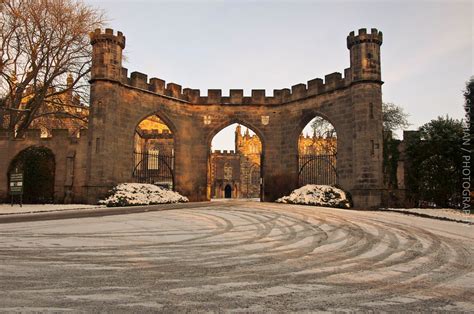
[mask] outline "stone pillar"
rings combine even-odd
[[[353,186],[350,190],[352,194],[355,208],[378,208],[381,204],[381,197],[383,186],[383,143],[382,130],[381,87],[379,83],[362,83],[351,86],[352,92],[352,101],[354,122],[353,139]]]
[[[179,193],[188,197],[190,201],[204,201],[208,200],[208,172],[210,157],[210,151],[202,131],[199,124],[203,120],[187,119],[182,119],[176,122],[176,126],[179,130],[179,135],[175,139],[175,167],[176,189]]]

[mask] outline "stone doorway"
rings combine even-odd
[[[228,183],[225,187],[225,198],[232,198],[232,188]]]
[[[11,161],[8,172],[8,178],[10,173],[15,172],[22,172],[24,177],[23,182],[23,202],[26,203],[37,204],[52,203],[54,200],[55,164],[55,157],[52,151],[45,147],[32,146],[18,153],[15,158]]]

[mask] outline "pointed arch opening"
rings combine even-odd
[[[8,177],[8,186],[10,186],[10,173],[19,172],[23,173],[23,203],[39,204],[54,203],[55,167],[55,155],[50,149],[42,146],[31,146],[18,153],[10,163],[7,175]]]
[[[298,138],[298,186],[300,187],[308,184],[329,185],[333,186],[338,184],[337,164],[337,135],[336,130],[332,123],[326,119],[320,116],[315,116],[303,129]]]
[[[263,160],[262,156],[263,146],[262,139],[250,128],[238,123],[234,123],[223,128],[213,136],[210,142],[210,150],[208,162],[208,198],[213,199],[230,198],[242,198],[260,200],[262,193],[262,174]]]
[[[175,190],[175,159],[174,150],[175,141],[174,134],[168,125],[156,113],[145,118],[136,126],[134,138],[134,151],[133,170],[132,177],[134,182],[154,184],[171,190]]]

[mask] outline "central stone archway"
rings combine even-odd
[[[132,181],[133,147],[133,134],[137,124],[152,113],[157,113],[171,129],[174,141],[175,189],[193,201],[209,200],[208,185],[209,145],[214,135],[222,128],[233,123],[240,123],[252,129],[262,140],[262,179],[263,183],[262,198],[266,201],[272,201],[290,192],[298,186],[298,149],[297,140],[303,127],[316,115],[322,116],[331,122],[337,130],[338,153],[337,158],[338,184],[351,193],[356,207],[377,207],[381,203],[382,179],[382,132],[380,50],[383,34],[372,28],[371,33],[362,28],[357,35],[352,32],[347,38],[347,45],[350,52],[350,68],[344,70],[344,77],[337,72],[326,75],[324,80],[319,78],[287,88],[273,91],[273,96],[265,96],[265,90],[252,90],[251,96],[244,96],[243,90],[233,89],[224,97],[221,90],[209,89],[206,96],[202,96],[199,90],[187,88],[155,78],[148,79],[147,75],[134,71],[129,77],[126,69],[122,67],[122,51],[125,46],[125,36],[108,29],[104,33],[98,30],[91,34],[93,49],[91,77],[91,111],[88,136],[89,144],[87,171],[88,201],[93,202],[104,195],[114,184]],[[115,163],[108,162],[112,155]]]
[[[263,183],[262,177],[263,171],[263,148],[265,144],[265,140],[260,136],[252,128],[247,127],[247,123],[237,119],[232,119],[240,123],[233,123],[222,128],[216,133],[214,129],[211,135],[215,134],[209,142],[208,192],[208,198],[221,198],[227,195],[224,190],[228,183],[232,188],[232,198],[246,198],[261,199]],[[232,145],[234,148],[222,150],[217,148],[223,145],[227,148]]]

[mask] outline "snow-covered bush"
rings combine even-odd
[[[351,207],[351,202],[346,192],[338,188],[326,185],[307,185],[293,191],[289,196],[285,196],[276,200],[276,202],[282,203],[312,205],[328,207],[349,208]]]
[[[178,193],[152,184],[132,183],[122,183],[113,188],[110,192],[110,196],[98,202],[109,207],[141,205],[147,205],[171,203],[188,202],[188,199]]]

